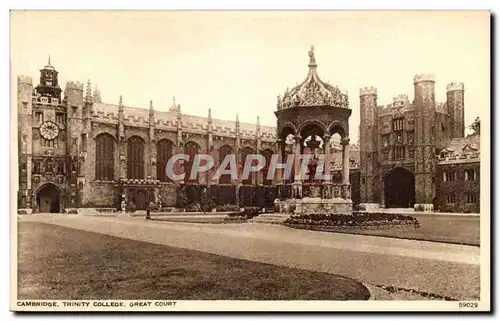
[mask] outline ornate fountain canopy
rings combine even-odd
[[[342,93],[337,86],[334,87],[320,79],[316,71],[317,66],[314,54],[314,47],[311,47],[309,54],[309,71],[305,80],[300,84],[289,91],[288,87],[283,96],[284,97],[278,96],[277,107],[278,110],[295,107],[304,107],[321,106],[334,107],[349,108],[348,93]]]

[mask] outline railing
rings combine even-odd
[[[281,200],[296,198],[301,199],[299,198],[309,197],[327,199],[336,198],[351,199],[351,184],[334,184],[336,183],[331,184],[313,183],[314,184],[306,183],[294,185],[292,184],[285,184],[277,185],[277,189],[278,197]]]

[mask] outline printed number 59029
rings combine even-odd
[[[459,302],[459,307],[462,308],[477,308],[478,306],[478,302]]]

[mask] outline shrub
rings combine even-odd
[[[246,222],[247,219],[244,217],[238,216],[234,216],[230,215],[229,217],[225,217],[223,221],[223,223],[235,223]]]
[[[202,210],[206,212],[211,212],[215,207],[216,209],[216,205],[214,201],[210,199],[211,200],[207,200],[202,206]]]
[[[353,215],[333,214],[314,214],[294,215],[287,219],[284,223],[290,225],[328,226],[351,227],[363,227],[367,226],[372,227],[395,226],[406,226],[421,227],[417,219],[413,217],[404,215],[379,212],[374,213],[358,212],[354,212]]]
[[[259,215],[262,211],[262,209],[258,207],[245,207],[243,213],[245,216],[245,217],[249,219]]]
[[[199,203],[197,202],[195,203],[193,203],[187,204],[185,208],[187,212],[199,212],[201,211],[201,207]]]

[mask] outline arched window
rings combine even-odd
[[[95,174],[95,179],[100,180],[109,181],[114,179],[114,138],[111,134],[104,133],[100,134],[96,137],[96,151]]]
[[[221,165],[226,156],[232,154],[233,152],[232,148],[228,145],[224,145],[220,147],[219,152],[219,166]],[[220,176],[219,180],[219,184],[231,184],[231,175],[229,174],[224,174]],[[230,169],[230,164],[228,164],[225,169]]]
[[[184,168],[185,176],[184,181],[187,183],[197,183],[198,181],[198,175],[196,178],[192,179],[190,177],[192,170],[195,155],[198,154],[198,153],[200,149],[199,145],[194,142],[189,141],[185,144],[184,148],[184,152],[189,158],[188,162],[184,162]]]
[[[141,137],[133,136],[128,139],[127,146],[127,177],[133,179],[144,179],[144,141]]]
[[[246,163],[246,160],[247,156],[254,153],[253,149],[249,147],[246,147],[242,149],[241,154],[240,175],[243,175],[243,170]],[[248,176],[245,180],[242,176],[242,184],[245,185],[252,185],[253,179],[255,172],[250,172]],[[254,163],[250,163],[251,166],[255,165]]]
[[[173,149],[173,144],[170,140],[166,139],[162,139],[157,142],[157,157],[156,161],[157,171],[157,179],[163,182],[170,181],[167,175],[166,167],[168,160],[172,157]]]
[[[265,159],[265,166],[262,171],[263,180],[263,184],[264,186],[268,186],[272,185],[272,180],[267,178],[269,168],[273,152],[271,150],[267,149],[261,152]]]

